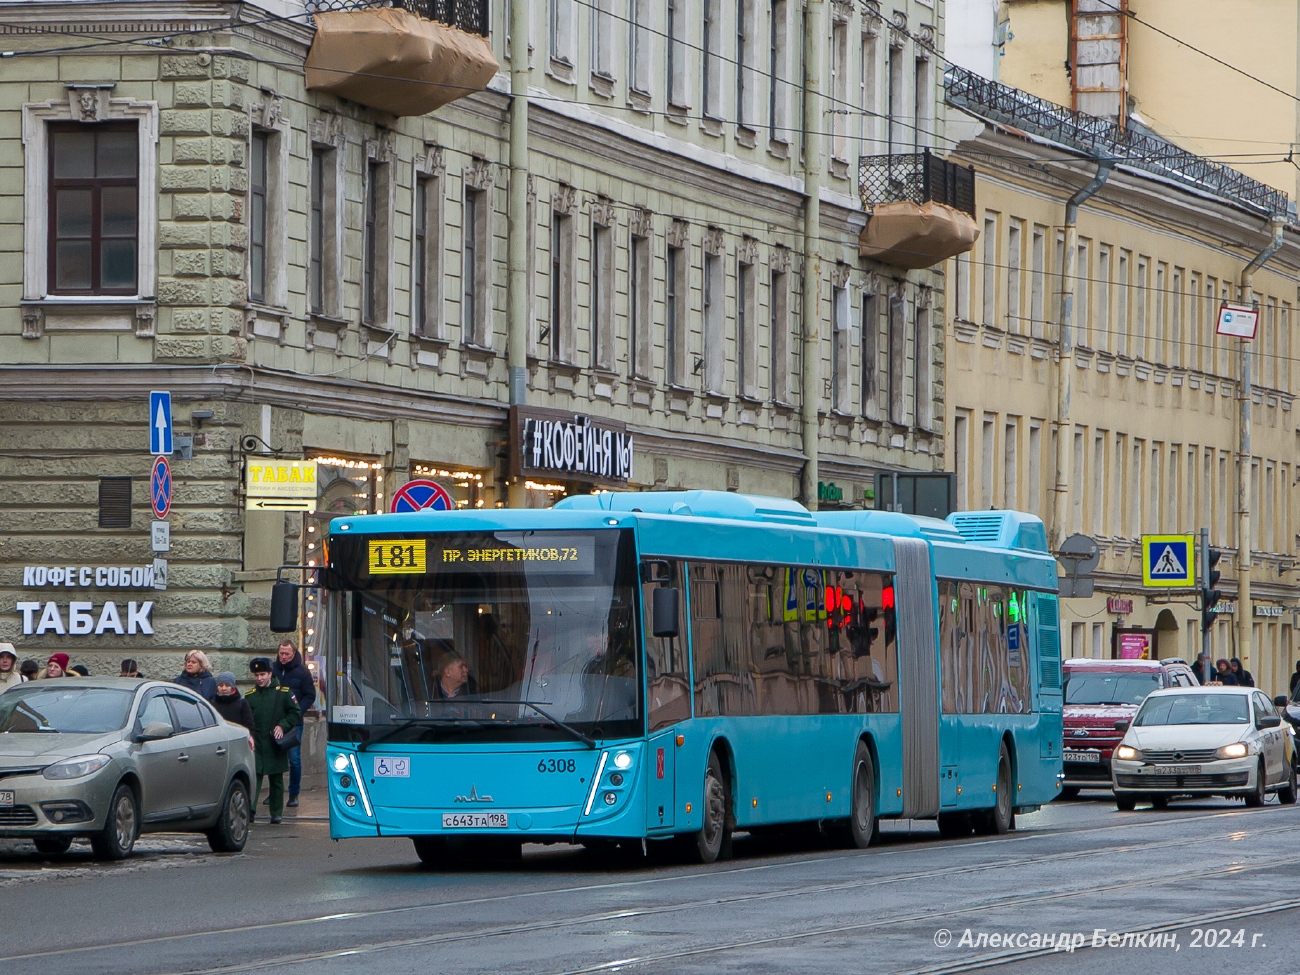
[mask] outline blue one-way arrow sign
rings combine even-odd
[[[157,455],[171,455],[173,451],[173,430],[170,392],[162,391],[151,391],[149,395],[149,411],[150,453]]]

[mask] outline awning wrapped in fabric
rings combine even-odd
[[[483,90],[500,68],[487,39],[441,23],[420,18],[400,8],[384,7],[315,13],[316,33],[305,63],[307,88],[332,94],[398,116],[422,116],[475,91]]]
[[[921,204],[905,201],[876,204],[860,236],[859,254],[900,268],[918,269],[932,266],[950,257],[969,251],[979,237],[979,229],[973,217],[952,207],[932,201]]]

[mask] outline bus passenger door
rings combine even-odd
[[[647,825],[650,831],[673,827],[675,803],[675,772],[676,730],[650,738],[648,744],[647,765]]]
[[[688,656],[683,565],[678,560],[646,559],[642,563],[643,632],[645,647],[647,741],[646,766],[646,823],[651,832],[669,828],[674,825],[676,739],[683,723],[692,717],[692,699]],[[655,636],[653,616],[654,591],[661,588],[677,589],[678,616],[676,635]]]

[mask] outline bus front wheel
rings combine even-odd
[[[730,857],[732,818],[730,789],[719,758],[716,752],[712,752],[704,776],[703,802],[701,811],[703,820],[700,830],[693,836],[695,852],[700,862],[707,864]]]

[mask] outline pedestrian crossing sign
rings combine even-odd
[[[1190,534],[1174,535],[1142,535],[1143,570],[1143,585],[1149,587],[1192,587],[1196,586],[1195,565],[1195,536]]]

